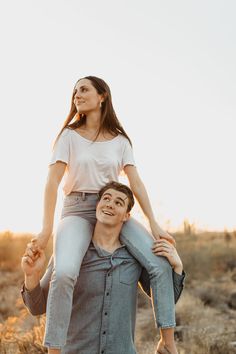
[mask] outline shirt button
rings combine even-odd
[[[104,331],[103,334],[104,336],[106,333],[106,331]]]
[[[104,351],[103,349],[101,352],[102,354],[106,352]]]
[[[107,292],[106,294],[108,297],[109,293],[109,292]]]
[[[107,312],[105,312],[105,315],[107,315]]]

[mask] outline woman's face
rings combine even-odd
[[[83,114],[81,113],[85,114],[92,111],[99,111],[100,109],[100,105],[103,100],[101,95],[98,94],[95,88],[92,84],[90,80],[86,79],[82,79],[77,82],[75,88],[74,103],[78,112],[78,113]]]

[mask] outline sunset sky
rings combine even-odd
[[[111,88],[114,106],[118,116],[133,142],[135,158],[139,172],[147,188],[157,219],[163,227],[179,228],[185,219],[204,229],[219,230],[236,228],[236,73],[236,1],[201,0],[169,1],[150,0],[145,2],[140,0],[90,0],[86,1],[76,0],[10,0],[0,3],[1,60],[0,73],[1,106],[0,153],[2,165],[0,191],[1,208],[0,231],[8,229],[17,232],[39,232],[41,228],[43,192],[53,142],[68,112],[72,90],[77,79],[86,75],[95,75],[103,78]],[[60,191],[55,226],[58,219],[63,195]]]

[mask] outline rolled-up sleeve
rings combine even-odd
[[[184,287],[184,283],[185,277],[186,275],[184,271],[180,274],[176,273],[173,269],[173,281],[174,291],[175,303],[177,303],[180,297]]]
[[[55,144],[49,164],[50,165],[52,165],[59,161],[63,162],[67,164],[69,163],[70,151],[70,134],[69,129],[65,129],[61,134]]]
[[[133,150],[131,145],[127,139],[124,139],[124,147],[122,159],[122,168],[123,168],[127,165],[131,165],[135,166],[135,158],[134,160]]]
[[[43,290],[40,285],[39,283],[34,289],[30,291],[26,289],[25,285],[22,286],[21,293],[23,301],[26,306],[32,315],[41,315],[45,313],[46,311],[46,301]]]

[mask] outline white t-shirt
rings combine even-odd
[[[94,193],[98,192],[105,184],[113,180],[118,182],[118,178],[121,172],[126,165],[135,165],[132,148],[128,140],[123,135],[119,135],[110,140],[99,142],[94,142],[82,137],[79,133],[74,130],[66,128],[60,136],[55,145],[50,163],[50,166],[58,161],[66,162],[67,166],[65,177],[65,183],[63,189],[66,196],[73,191],[80,191]]]

